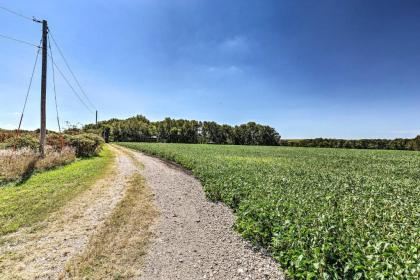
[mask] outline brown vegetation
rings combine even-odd
[[[153,201],[153,196],[150,190],[145,184],[144,180],[141,175],[136,173],[132,178],[126,191],[124,197],[118,204],[110,217],[98,233],[91,239],[87,248],[82,255],[71,262],[67,268],[66,276],[75,279],[124,279],[131,278],[139,274],[139,266],[143,262],[143,257],[146,253],[148,242],[152,234],[150,227],[158,213]]]
[[[23,179],[35,171],[47,170],[57,166],[65,165],[75,160],[76,157],[74,149],[70,147],[64,147],[60,152],[51,147],[47,146],[45,158],[41,158],[37,152],[29,148],[23,148],[15,151],[11,149],[0,150],[0,183],[16,180]]]

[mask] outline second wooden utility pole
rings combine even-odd
[[[41,112],[40,135],[40,153],[41,157],[45,157],[45,153],[46,131],[46,101],[47,79],[47,45],[48,25],[46,20],[42,20],[42,66],[41,89]]]

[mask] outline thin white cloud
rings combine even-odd
[[[206,71],[211,74],[214,74],[220,76],[229,76],[234,75],[241,74],[244,72],[242,68],[239,67],[234,65],[229,65],[231,66],[212,66],[207,68]]]
[[[219,50],[223,52],[238,53],[243,53],[241,54],[248,53],[250,50],[250,43],[248,39],[246,37],[237,35],[239,36],[237,36],[231,37],[226,39],[219,44]]]

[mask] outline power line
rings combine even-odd
[[[12,10],[8,8],[1,6],[0,5],[0,9],[1,9],[16,16],[23,18],[27,20],[33,21],[33,18],[26,16],[18,12]]]
[[[27,103],[30,91],[32,84],[33,79],[36,68],[37,63],[39,55],[41,48],[38,48],[34,65],[31,76],[29,84],[26,95],[23,108],[22,110],[20,119],[18,127],[18,131],[20,130],[23,118]]]
[[[56,115],[59,132],[61,133],[61,129],[59,115],[58,106],[56,88],[55,75],[54,60],[51,45],[49,39],[48,44],[51,56],[52,66],[53,85],[54,95],[55,105],[56,111]]]
[[[72,91],[87,110],[93,114],[94,113],[91,109],[83,100],[74,88],[69,81],[65,76],[61,70],[53,60],[52,61],[53,64],[67,84],[71,89]]]
[[[22,40],[18,39],[8,36],[1,34],[0,33],[0,37],[10,40],[24,44],[39,48],[41,47],[39,46],[38,46],[32,43]]]
[[[50,37],[51,37],[54,44],[59,52],[60,55],[63,59],[65,63],[67,68],[71,74],[77,85],[80,90],[88,102],[91,107],[96,110],[95,106],[93,104],[81,86],[79,82],[71,68],[64,55],[53,36],[51,32],[51,30],[49,30]]]
[[[83,99],[75,89],[67,78],[55,62],[52,54],[52,50],[51,45],[48,41],[48,45],[51,54],[49,55],[52,63],[54,95],[56,109],[57,121],[59,130],[61,131],[58,108],[56,88],[55,77],[55,68],[57,70],[72,91],[83,105],[89,112],[94,113],[92,108],[96,110],[95,106],[93,104],[82,87],[79,81],[72,70],[60,47],[52,35],[50,30],[48,30],[51,36],[47,37],[51,38],[59,53],[66,65],[67,69],[68,69],[81,92],[89,104],[88,106]],[[19,124],[19,130],[22,122],[23,116],[26,106],[35,71],[36,66],[41,48],[41,47],[29,42],[11,37],[6,35],[0,34],[0,37],[6,39],[28,45],[38,48],[35,64],[33,70],[30,81],[29,87],[26,95],[24,104]],[[0,6],[0,9],[21,18],[35,22],[42,22],[34,17],[31,18],[13,10],[3,6]]]
[[[97,109],[95,107],[81,86],[79,82],[71,68],[59,46],[51,32],[51,30],[49,30],[50,37],[51,37],[54,44],[59,52],[60,55],[63,59],[65,63],[67,68],[71,74],[77,85],[80,90],[88,102],[91,107],[95,110]]]

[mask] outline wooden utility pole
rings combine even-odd
[[[42,20],[42,66],[41,89],[41,113],[40,136],[40,153],[41,157],[45,157],[45,153],[46,131],[46,101],[47,79],[47,43],[48,25],[46,20]]]
[[[98,112],[96,109],[96,127],[98,127]]]

